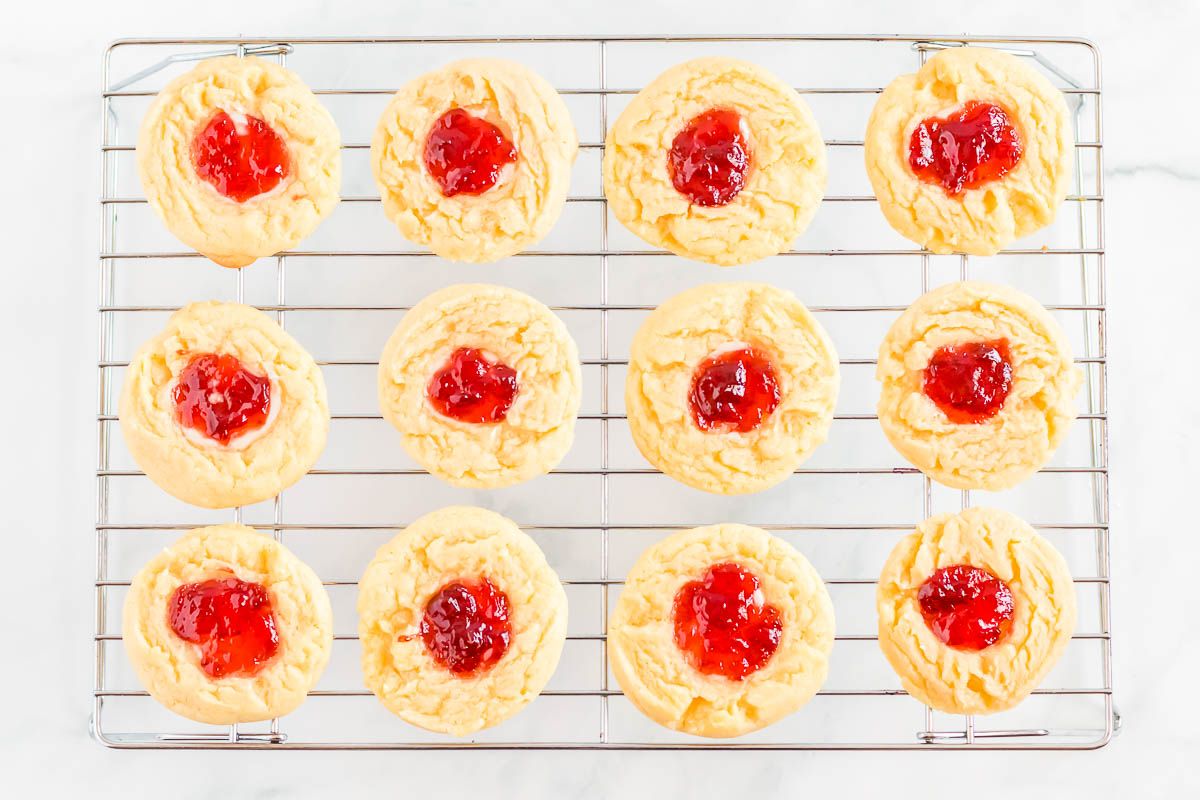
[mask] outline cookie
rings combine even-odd
[[[579,144],[569,112],[556,91],[541,77],[518,63],[496,59],[469,59],[456,62],[412,80],[397,92],[378,122],[371,146],[371,164],[387,215],[407,240],[429,247],[436,254],[452,261],[485,263],[511,256],[544,238],[560,216],[568,193],[571,169]]]
[[[1036,688],[1061,656],[1074,631],[1076,619],[1076,591],[1063,556],[1025,522],[1008,512],[990,508],[971,508],[959,513],[933,516],[900,541],[887,559],[877,585],[878,634],[880,647],[909,695],[938,711],[960,714],[986,714],[1013,708]]]
[[[626,697],[653,721],[675,730],[706,737],[735,737],[768,725],[804,706],[824,682],[834,641],[834,609],[823,582],[808,561],[790,545],[760,529],[738,524],[720,524],[675,533],[646,550],[629,572],[608,626],[609,662]]]
[[[340,135],[333,118],[296,74],[277,64],[256,58],[232,56],[205,60],[189,72],[172,80],[157,96],[143,119],[137,145],[137,169],[148,202],[174,236],[222,266],[238,268],[292,247],[308,236],[337,205],[341,174]]]
[[[570,448],[581,397],[581,375],[577,347],[561,320],[540,302],[513,289],[483,284],[450,285],[424,298],[405,315],[385,346],[379,365],[379,400],[383,415],[402,435],[401,442],[407,453],[430,473],[454,485],[479,489],[508,486],[551,471]]]
[[[885,435],[901,455],[934,480],[953,488],[1000,490],[1019,484],[1043,466],[1062,442],[1075,415],[1074,400],[1082,382],[1082,371],[1074,364],[1065,334],[1051,314],[1033,299],[1013,289],[999,285],[971,281],[946,284],[920,297],[894,322],[880,347],[875,378],[882,384],[877,413]]]
[[[255,503],[273,497],[305,475],[324,450],[330,419],[323,376],[315,362],[302,346],[265,314],[249,306],[218,301],[189,304],[171,316],[164,330],[141,346],[126,369],[119,405],[120,427],[129,453],[150,479],[177,499],[206,508],[225,508]]]
[[[871,114],[865,137],[866,170],[884,216],[898,233],[935,253],[991,255],[1052,222],[1067,193],[1075,138],[1063,94],[1043,75],[1017,57],[991,48],[957,47],[937,52],[917,73],[897,77],[881,94]]]
[[[170,711],[201,723],[226,724],[267,720],[296,710],[321,675],[329,659],[334,638],[330,600],[316,574],[280,543],[241,524],[224,524],[192,530],[147,563],[133,579],[124,604],[122,638],[136,674],[151,696]]]
[[[607,133],[603,169],[605,196],[615,217],[645,242],[687,258],[724,266],[753,262],[785,251],[810,223],[823,197],[827,175],[825,147],[812,113],[797,92],[768,71],[751,63],[723,57],[707,57],[674,66],[655,79],[632,100]]]
[[[556,668],[566,638],[567,602],[565,591],[538,546],[511,521],[493,512],[473,507],[448,507],[423,516],[382,547],[367,568],[359,584],[358,610],[363,672],[366,685],[390,711],[410,723],[432,731],[462,736],[493,726],[516,714],[538,695]]]
[[[631,436],[645,458],[664,473],[692,487],[720,494],[742,494],[763,490],[784,480],[827,437],[839,388],[838,359],[828,335],[800,301],[789,292],[760,282],[701,285],[670,298],[649,315],[633,339],[624,395]]]

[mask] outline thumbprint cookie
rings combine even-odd
[[[989,508],[970,508],[959,513],[933,516],[899,542],[886,561],[877,585],[878,635],[880,647],[908,693],[926,705],[945,713],[984,714],[1010,709],[1031,693],[1057,662],[1075,630],[1076,592],[1063,555],[1022,520],[1007,512]]]
[[[652,720],[671,729],[706,737],[733,737],[764,727],[799,709],[813,697],[826,678],[835,629],[833,606],[822,580],[804,556],[787,543],[758,528],[735,524],[719,524],[675,533],[645,551],[628,574],[608,627],[610,667],[627,698]]]
[[[406,239],[429,247],[436,254],[453,261],[482,263],[495,261],[514,254],[544,238],[557,221],[565,202],[579,142],[569,112],[557,92],[542,78],[521,64],[497,59],[462,60],[416,78],[399,90],[380,118],[371,145],[371,164],[386,213]]]
[[[203,61],[193,70],[171,81],[157,96],[143,120],[137,144],[137,168],[148,202],[175,237],[225,267],[241,267],[292,247],[310,234],[338,203],[341,172],[340,135],[333,118],[296,74],[277,64],[256,58],[230,56]]]
[[[1076,413],[1074,403],[1083,375],[1073,361],[1065,333],[1048,311],[1030,297],[1005,286],[972,281],[947,284],[920,297],[894,323],[880,346],[876,376],[882,385],[877,414],[884,433],[898,452],[928,476],[952,488],[997,490],[1010,488],[1029,477],[1048,461],[1063,440]]]
[[[753,64],[729,58],[708,57],[676,65],[655,79],[632,100],[607,133],[603,169],[605,195],[616,218],[646,242],[684,257],[723,266],[743,264],[786,251],[809,224],[823,197],[827,172],[824,142],[809,108],[796,91],[769,72]]]
[[[472,284],[446,287],[424,298],[405,315],[385,346],[379,365],[379,399],[383,416],[401,433],[403,448],[430,473],[458,487],[491,488],[512,485],[550,471],[570,449],[581,398],[581,379],[578,349],[562,321],[543,304],[516,290],[490,285]]]
[[[246,305],[202,301],[185,307],[171,316],[165,329],[140,347],[127,368],[119,406],[120,427],[130,454],[150,479],[177,499],[205,508],[226,508],[267,500],[300,479],[316,461],[325,447],[330,418],[323,377],[311,355],[266,314]]]
[[[699,286],[670,298],[651,313],[633,338],[625,395],[628,422],[635,444],[648,461],[668,475],[692,487],[719,494],[742,494],[763,490],[784,480],[827,437],[839,388],[838,357],[827,335],[803,304],[792,293],[761,283],[730,283]]]
[[[567,599],[563,586],[534,541],[509,520],[493,512],[473,507],[448,507],[423,516],[382,547],[367,568],[359,584],[358,612],[365,684],[392,713],[424,729],[461,736],[499,724],[521,710],[539,694],[555,670],[567,635]]]
[[[937,52],[917,73],[898,77],[883,91],[872,112],[865,136],[866,169],[883,214],[897,232],[934,252],[991,255],[1052,222],[1068,190],[1074,139],[1064,95],[1042,74],[1015,56],[990,48],[958,47]]]
[[[332,608],[325,590],[315,573],[275,539],[238,524],[226,524],[192,530],[146,564],[133,579],[124,605],[122,639],[136,674],[152,697],[171,711],[198,722],[218,724],[258,721],[284,715],[299,707],[329,661],[333,639]]]

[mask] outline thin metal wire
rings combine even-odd
[[[1098,642],[1102,660],[1102,685],[1038,689],[1038,696],[1096,696],[1104,702],[1105,723],[1096,727],[981,728],[968,716],[961,730],[936,730],[933,710],[926,708],[912,743],[875,741],[866,730],[862,740],[746,743],[670,743],[624,740],[610,728],[610,699],[622,695],[609,684],[606,634],[570,635],[568,641],[599,642],[603,661],[597,688],[544,691],[547,697],[598,698],[601,708],[599,737],[559,742],[308,741],[287,735],[286,720],[271,720],[269,730],[244,730],[235,725],[222,732],[112,731],[104,725],[105,701],[147,697],[146,692],[110,686],[105,647],[122,640],[107,612],[109,594],[130,584],[111,575],[110,538],[195,527],[182,521],[132,522],[114,518],[109,496],[114,481],[141,477],[140,470],[113,468],[110,445],[117,420],[113,412],[114,372],[128,363],[113,356],[116,321],[124,315],[175,311],[176,306],[117,303],[116,270],[124,260],[200,258],[195,252],[123,250],[117,223],[123,207],[145,204],[144,198],[116,196],[118,161],[134,147],[121,142],[114,99],[151,96],[153,91],[130,88],[172,64],[217,55],[274,55],[281,63],[300,46],[576,43],[596,48],[598,85],[561,88],[561,93],[597,98],[602,132],[608,128],[609,97],[632,95],[637,88],[608,86],[611,44],[667,42],[663,37],[548,37],[224,39],[121,40],[106,51],[102,74],[102,166],[98,373],[96,533],[94,735],[106,745],[123,748],[306,749],[619,749],[676,750],[703,749],[821,750],[972,749],[1092,749],[1106,744],[1118,725],[1112,698],[1108,505],[1107,376],[1104,275],[1101,93],[1099,55],[1091,43],[1076,38],[1038,38],[770,35],[762,36],[669,37],[671,42],[899,42],[911,45],[923,63],[928,51],[968,43],[990,44],[1033,59],[1070,84],[1065,91],[1078,110],[1094,104],[1094,140],[1080,140],[1085,131],[1076,129],[1076,184],[1069,198],[1078,220],[1078,246],[1057,248],[1014,248],[1003,254],[1078,256],[1083,284],[1083,303],[1048,306],[1054,310],[1079,313],[1085,327],[1085,355],[1075,360],[1089,369],[1089,413],[1081,414],[1093,436],[1091,464],[1047,468],[1044,472],[1090,476],[1095,507],[1094,522],[1042,521],[1033,527],[1095,538],[1096,574],[1074,578],[1080,588],[1095,585],[1099,600],[1099,630],[1076,633],[1073,639]],[[609,261],[617,257],[660,257],[668,254],[652,250],[610,249],[607,207],[603,196],[580,196],[567,202],[602,204],[600,249],[532,251],[521,257],[595,257],[600,267],[599,303],[554,307],[562,311],[596,312],[601,325],[601,355],[583,363],[600,368],[600,413],[579,415],[600,423],[600,445],[596,467],[557,469],[554,474],[598,477],[601,485],[599,520],[525,525],[527,531],[600,532],[599,580],[564,580],[567,586],[596,587],[602,593],[601,630],[607,627],[610,588],[624,582],[610,573],[610,533],[617,531],[669,531],[690,525],[611,521],[611,476],[656,474],[656,470],[611,466],[610,423],[626,416],[610,411],[610,370],[628,362],[609,353],[612,314],[649,311],[651,306],[610,303]],[[277,254],[275,303],[258,306],[285,325],[289,314],[408,310],[408,306],[288,304],[286,287],[291,268],[303,270],[307,259],[350,257],[427,258],[426,251],[331,249]],[[269,522],[253,521],[280,541],[287,531],[343,533],[394,530],[398,523],[323,523],[286,520],[282,494],[272,505]],[[916,519],[871,523],[766,523],[759,526],[772,531],[829,534],[852,531],[892,534],[914,528]],[[785,255],[803,257],[854,256],[912,258],[920,264],[922,290],[931,288],[931,255],[921,248],[795,250]],[[1086,48],[1094,63],[1092,86],[1079,84],[1038,49],[1049,44]],[[148,54],[167,52],[156,63],[118,81],[110,80],[112,54],[127,48],[143,48]],[[803,475],[918,475],[912,467],[836,467],[797,469]],[[423,475],[416,469],[333,468],[313,470],[315,476]],[[821,697],[901,697],[903,690],[884,688],[822,690]],[[904,305],[814,306],[816,313],[868,312],[899,313]],[[812,95],[873,95],[883,87],[797,87]],[[338,698],[369,697],[365,690],[321,690],[310,693],[314,703],[336,703]],[[390,88],[317,88],[317,95],[389,95]],[[934,511],[933,483],[922,475],[921,511],[926,518]],[[826,579],[830,586],[873,586],[875,579],[847,576]],[[1083,165],[1095,154],[1095,192],[1087,192],[1082,180]],[[374,367],[373,359],[320,361],[325,367]],[[871,195],[826,196],[825,203],[877,202]],[[335,413],[336,420],[380,420],[378,413]],[[838,642],[872,642],[878,637],[866,634],[838,634]],[[828,147],[861,148],[861,139],[830,139]],[[838,414],[836,420],[875,421],[875,414]],[[324,579],[325,586],[353,588],[356,579]],[[245,274],[237,271],[235,297],[245,299]],[[377,196],[343,197],[343,203],[379,203]],[[871,366],[875,358],[847,358],[842,365]],[[582,144],[583,149],[603,151],[602,140]],[[1095,211],[1094,241],[1084,222]],[[968,259],[960,259],[959,278],[968,277]],[[971,493],[961,491],[959,506],[970,506]],[[336,641],[357,641],[354,634],[338,634]],[[346,150],[362,150],[370,145],[351,142]]]

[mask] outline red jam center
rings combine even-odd
[[[290,161],[285,141],[263,120],[252,116],[246,116],[243,124],[238,123],[224,111],[218,111],[192,141],[192,157],[196,173],[224,196],[239,202],[244,202],[258,195],[271,191],[289,173]]]
[[[485,578],[474,584],[455,582],[445,585],[427,602],[420,626],[420,634],[430,654],[443,667],[455,675],[464,676],[489,669],[504,655],[511,641],[508,597]]]
[[[1011,389],[1012,381],[1012,366],[1008,343],[1005,339],[989,342],[979,342],[941,347],[935,352],[924,372],[923,392],[955,423],[980,423],[995,416],[1001,409]]]
[[[909,146],[909,163],[914,173],[923,181],[941,184],[947,193],[953,196],[1000,178],[1012,169],[1021,159],[1023,147],[1018,133],[1004,108],[994,104],[970,101],[961,109],[945,118],[930,117],[922,121],[912,133]]]
[[[692,119],[674,138],[668,160],[670,175],[675,189],[688,198],[692,204],[706,207],[725,205],[734,199],[744,187],[750,163],[747,140],[742,130],[740,114],[732,110],[712,109]]]
[[[674,598],[674,628],[676,645],[683,651],[693,667],[702,673],[722,675],[738,682],[767,664],[780,642],[782,633],[782,623],[778,608],[765,603],[758,578],[737,564],[721,563],[709,568],[702,579],[685,584]]]
[[[1014,609],[1013,595],[1007,584],[987,570],[965,565],[957,565],[938,569],[918,589],[918,600],[925,622],[940,640],[951,647],[968,650],[981,650],[994,644],[1010,632]]]
[[[199,648],[201,668],[213,679],[232,675],[249,676],[254,674],[273,658],[279,648],[279,638],[268,593],[262,585],[229,577],[181,585],[171,595],[168,606],[168,625],[177,636]]]
[[[494,423],[504,420],[518,393],[517,372],[506,365],[488,360],[480,350],[472,348],[460,348],[453,353],[445,364],[431,379],[427,391],[430,402],[439,413],[460,421],[475,423]]]
[[[710,355],[694,371],[689,399],[692,417],[697,427],[705,431],[717,429],[724,431],[748,432],[758,427],[780,402],[781,394],[773,364],[765,354],[751,346]]]
[[[504,167],[516,161],[519,154],[515,146],[498,127],[459,108],[454,108],[442,115],[434,124],[427,136],[424,149],[424,163],[430,174],[438,184],[444,196],[449,197],[462,193],[476,195],[483,193],[496,184]]]
[[[269,378],[253,373],[246,369],[236,357],[226,354],[205,354],[194,357],[181,373],[172,393],[181,424],[191,428],[222,444],[228,444],[236,435],[262,427],[269,415],[271,398]]]

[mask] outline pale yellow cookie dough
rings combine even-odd
[[[561,583],[536,544],[511,521],[491,511],[472,507],[447,507],[421,517],[379,550],[359,582],[358,612],[364,681],[385,707],[408,722],[429,730],[463,736],[498,724],[520,711],[539,694],[556,668],[565,640],[567,625],[567,598]],[[431,657],[418,631],[428,600],[447,584],[456,581],[474,582],[484,577],[508,597],[512,633],[510,643],[502,658],[485,671],[463,677],[454,675]]]
[[[1076,628],[1076,593],[1064,557],[1026,523],[1010,513],[993,508],[971,508],[957,514],[934,515],[896,545],[884,566],[877,587],[878,632],[880,647],[906,689],[915,699],[942,712],[962,714],[987,714],[1012,708],[1036,688],[1061,656]],[[925,622],[916,596],[922,584],[939,568],[962,565],[986,569],[1009,585],[1014,601],[1014,614],[1009,635],[979,652],[944,645]]]
[[[762,728],[796,711],[814,696],[826,678],[835,629],[834,610],[823,581],[804,556],[787,543],[761,529],[739,524],[721,524],[677,532],[646,550],[630,571],[608,626],[609,664],[627,699],[655,722],[681,732],[710,737],[733,737]],[[763,666],[740,681],[696,671],[674,640],[674,597],[686,583],[701,579],[710,566],[730,562],[740,565],[759,578],[765,601],[779,609],[783,632],[778,647]]]
[[[384,348],[379,367],[379,400],[383,416],[401,432],[403,449],[432,474],[458,487],[488,488],[508,486],[548,472],[563,458],[573,442],[575,422],[581,399],[581,375],[577,347],[562,321],[541,302],[514,290],[484,283],[448,286],[424,298],[405,315]],[[442,415],[428,401],[427,391],[431,378],[459,348],[473,348],[517,371],[518,393],[504,420],[494,423],[468,423]]]
[[[416,78],[399,90],[380,118],[371,145],[371,164],[386,213],[406,239],[429,247],[436,254],[453,261],[483,263],[511,256],[544,238],[561,214],[568,192],[571,170],[579,144],[570,115],[560,96],[544,79],[519,63],[497,59],[469,59],[456,62]],[[434,122],[452,108],[460,108],[497,126],[517,148],[518,159],[493,187],[477,195],[463,193],[447,198],[425,167],[423,154],[427,135]]]
[[[635,443],[647,460],[666,474],[694,488],[721,494],[742,494],[763,490],[784,480],[827,438],[839,389],[838,357],[830,340],[818,322],[792,293],[757,282],[701,285],[668,299],[647,318],[633,339],[625,395],[629,427]],[[689,396],[695,370],[711,353],[732,345],[751,345],[771,357],[781,392],[780,404],[756,429],[745,433],[700,430],[691,416]]]
[[[761,67],[732,58],[706,57],[676,65],[659,76],[635,97],[608,131],[603,166],[605,194],[614,216],[644,241],[687,258],[725,266],[758,260],[786,251],[809,224],[824,195],[827,173],[824,143],[811,111],[795,90]],[[726,205],[707,207],[695,205],[673,187],[667,160],[675,137],[692,119],[713,108],[734,110],[741,115],[749,141],[750,167],[743,190]]]
[[[298,76],[279,65],[259,58],[230,56],[203,61],[191,71],[171,81],[157,96],[142,122],[137,145],[137,168],[148,202],[174,236],[225,267],[241,267],[294,246],[310,234],[338,203],[341,174],[340,133],[331,115]],[[217,111],[259,117],[287,142],[290,161],[290,172],[273,190],[241,203],[225,197],[195,173],[191,148],[192,140]]]
[[[1046,463],[1063,440],[1076,414],[1074,401],[1084,376],[1073,362],[1067,336],[1049,312],[1030,297],[1006,286],[971,281],[946,284],[920,297],[894,323],[880,346],[876,376],[882,385],[877,411],[884,434],[901,455],[930,477],[952,488],[998,490],[1012,487],[1030,476]],[[922,392],[924,371],[935,351],[944,346],[1007,339],[1012,361],[1012,383],[1006,400],[996,416],[978,423],[954,423]]]
[[[305,475],[324,450],[330,419],[323,376],[315,362],[302,346],[264,313],[243,304],[202,302],[189,305],[172,315],[165,329],[140,347],[126,370],[119,407],[120,426],[127,448],[140,468],[161,488],[187,503],[208,508],[225,508],[258,502],[273,497]],[[181,425],[172,395],[179,376],[194,356],[211,353],[234,355],[247,370],[270,377],[271,412],[262,428],[239,435],[225,446]]]
[[[871,115],[865,137],[866,169],[883,213],[896,232],[940,255],[957,252],[989,256],[1052,222],[1067,193],[1072,173],[1073,131],[1063,94],[1042,74],[1016,56],[983,47],[955,47],[938,52],[917,73],[897,77],[880,96]],[[945,117],[971,100],[1002,105],[1020,134],[1024,154],[1012,170],[997,180],[950,197],[939,183],[922,182],[909,166],[909,145],[913,130],[927,117]]]
[[[202,723],[221,724],[266,720],[292,712],[301,704],[326,667],[332,649],[333,623],[330,599],[316,574],[275,539],[240,524],[225,524],[192,530],[147,563],[133,579],[124,605],[122,639],[137,676],[153,698],[173,712]],[[170,595],[181,585],[230,576],[264,586],[269,594],[280,647],[274,659],[252,676],[230,676],[214,679],[201,669],[196,646],[176,636],[167,622]]]

